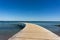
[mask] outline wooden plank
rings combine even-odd
[[[25,23],[26,25],[26,27],[24,29],[17,33],[15,35],[8,39],[9,40],[60,40],[60,39],[57,35],[46,29],[40,26],[33,24],[29,23]]]

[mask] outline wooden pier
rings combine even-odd
[[[33,24],[29,23],[25,23],[26,25],[26,27],[19,32],[15,34],[15,35],[8,39],[9,40],[60,40],[60,39],[57,35],[46,29],[41,26],[40,26]]]

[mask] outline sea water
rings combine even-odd
[[[22,30],[20,28],[16,26],[18,24],[22,22],[25,23],[31,23],[36,24],[45,28],[58,35],[59,37],[60,35],[60,27],[56,26],[54,26],[60,24],[60,21],[0,21],[0,40],[9,40],[7,39],[11,37],[19,31]]]

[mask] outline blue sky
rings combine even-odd
[[[60,21],[60,0],[0,0],[0,20],[5,21]]]

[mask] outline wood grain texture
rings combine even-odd
[[[40,26],[33,24],[29,23],[25,23],[26,25],[26,27],[24,29],[17,33],[15,35],[8,39],[9,40],[60,40],[60,39],[57,35],[46,29]]]

